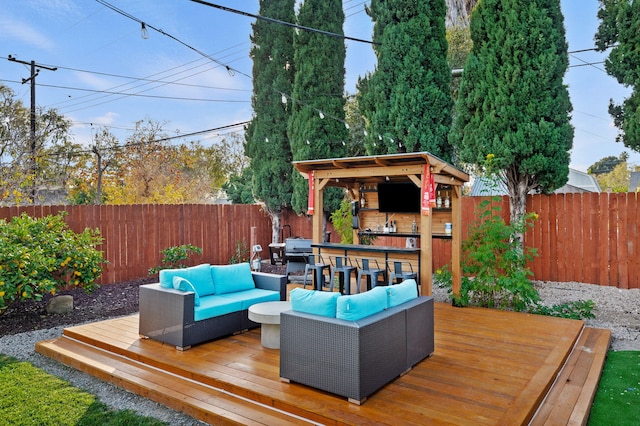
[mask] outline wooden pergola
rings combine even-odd
[[[317,214],[313,214],[313,243],[323,242],[323,194],[326,187],[341,187],[348,191],[353,200],[361,200],[362,196],[368,195],[369,208],[359,212],[360,229],[354,229],[354,241],[360,241],[363,226],[376,220],[375,215],[381,216],[377,206],[377,195],[375,189],[371,194],[367,194],[368,190],[383,182],[396,183],[411,182],[421,189],[429,183],[429,174],[433,175],[433,193],[445,189],[450,199],[450,205],[446,208],[436,208],[432,205],[418,213],[399,215],[397,236],[415,235],[420,241],[419,259],[420,271],[419,279],[422,295],[432,295],[432,238],[451,238],[453,289],[455,295],[460,295],[461,279],[460,259],[461,255],[461,201],[463,184],[469,181],[469,175],[428,152],[412,153],[299,161],[293,162],[294,167],[307,179],[311,179],[310,186],[314,190],[310,194],[310,205]],[[417,223],[419,231],[415,234],[410,231],[413,220]],[[445,224],[451,224],[450,230],[445,230]]]

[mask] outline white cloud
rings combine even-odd
[[[0,28],[2,28],[2,32],[0,32],[0,39],[12,42],[16,42],[28,44],[41,49],[47,50],[54,47],[55,43],[35,28],[23,22],[19,21],[4,16],[0,18]],[[12,52],[15,54],[18,52]]]

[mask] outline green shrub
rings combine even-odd
[[[161,265],[149,269],[149,275],[154,275],[163,269],[170,269],[185,268],[186,266],[185,261],[193,254],[202,254],[202,249],[194,245],[186,244],[188,245],[172,246],[161,251],[162,257]]]
[[[228,262],[231,264],[236,264],[241,263],[248,262],[250,258],[249,250],[247,246],[246,241],[242,240],[236,242],[236,247],[234,253]]]
[[[353,244],[353,235],[351,205],[350,201],[346,198],[341,201],[340,208],[331,214],[330,219],[336,231],[340,237],[340,242],[344,244]]]
[[[95,281],[99,278],[103,270],[103,265],[107,263],[103,257],[103,253],[95,248],[103,242],[99,230],[86,229],[81,233],[72,232],[64,221],[65,211],[54,216],[50,215],[39,219],[30,217],[25,213],[15,217],[8,223],[4,219],[0,220],[0,311],[4,311],[13,301],[30,299],[39,300],[47,293],[53,294],[68,286],[80,287],[89,292],[98,287]]]

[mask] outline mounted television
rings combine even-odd
[[[421,189],[411,182],[405,183],[378,183],[378,211],[388,213],[420,213]]]

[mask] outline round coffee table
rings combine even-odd
[[[251,305],[248,309],[248,318],[253,321],[261,324],[261,342],[262,346],[272,349],[280,349],[280,313],[292,309],[289,301],[274,301],[272,302],[267,302]]]

